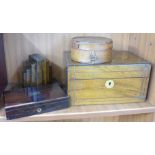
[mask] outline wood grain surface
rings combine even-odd
[[[146,66],[145,64],[135,66],[137,65],[122,66],[116,65],[118,66],[91,66],[93,67],[87,66],[82,66],[84,67],[79,66],[77,67],[73,66],[69,67],[68,72],[68,77],[70,80],[75,79],[79,80],[82,79],[90,79],[107,78],[125,78],[142,77],[148,77],[148,76],[150,72],[150,66]],[[146,69],[145,70],[145,65],[146,67]]]
[[[101,36],[105,37],[112,38],[113,42],[113,49],[118,50],[125,50],[123,51],[129,50],[143,58],[147,59],[152,65],[151,79],[149,83],[148,101],[155,106],[155,94],[154,96],[155,88],[155,50],[155,34],[141,34],[135,33],[137,34],[127,33],[113,33],[115,34],[107,33],[100,34],[96,33],[72,33],[68,34],[4,34],[4,40],[6,60],[7,69],[7,73],[9,82],[18,82],[19,76],[20,71],[22,63],[27,57],[28,55],[37,52],[47,56],[49,60],[53,62],[53,67],[54,77],[63,81],[65,81],[66,77],[64,57],[64,51],[70,50],[71,46],[71,38],[78,36]],[[139,114],[135,116],[115,116],[108,118],[110,119],[105,119],[101,117],[95,119],[95,121],[100,120],[120,121],[122,120],[127,121],[125,120],[136,121],[150,121],[155,120],[155,114],[153,117],[148,114],[144,114],[140,115]],[[89,121],[94,120],[94,118],[90,118]]]
[[[51,33],[53,34],[35,33],[25,33],[27,34],[21,33],[23,34],[4,34],[4,43],[6,56],[6,60],[8,79],[9,82],[15,82],[15,83],[19,81],[21,67],[24,60],[26,60],[29,54],[38,53],[40,53],[44,55],[53,63],[53,67],[54,77],[63,81],[65,81],[65,76],[66,78],[65,71],[64,51],[69,51],[71,48],[71,40],[73,37],[80,36],[100,36],[110,38],[112,38],[114,41],[113,45],[115,50],[127,50],[128,48],[126,45],[129,40],[125,38],[127,37],[128,39],[129,34],[115,34],[105,33],[101,34],[97,33],[86,33],[88,34],[82,33],[75,33],[63,34],[59,33],[57,34]],[[123,42],[125,45],[122,45],[122,40]]]
[[[68,93],[71,97],[71,101],[72,105],[77,105],[98,104],[121,103],[144,102],[146,97],[146,90],[147,90],[150,73],[151,65],[147,62],[144,63],[144,60],[137,57],[127,52],[125,61],[122,64],[122,58],[117,56],[113,57],[113,61],[105,64],[91,65],[86,64],[84,65],[80,63],[75,63],[71,59],[70,53],[66,53],[67,57],[67,62],[68,78]],[[110,79],[114,85],[109,89],[106,84]],[[119,52],[120,55],[122,55],[126,52]],[[136,62],[133,65],[132,62]]]
[[[84,51],[79,49],[75,49],[71,48],[71,56],[72,60],[83,63],[91,63],[96,64],[110,62],[112,59],[112,49],[107,49],[103,51],[88,51]],[[91,58],[92,52],[93,52],[93,57],[94,61],[91,60]]]
[[[91,63],[95,64],[109,62],[112,60],[112,50],[113,44],[111,39],[103,37],[96,37],[90,36],[92,37],[76,37],[72,39],[71,54],[71,59],[78,62],[87,63]]]
[[[30,122],[39,121],[130,121],[128,122],[135,121],[151,121],[152,119],[152,113],[155,112],[155,106],[154,106],[147,102],[143,102],[142,103],[122,104],[99,105],[94,105],[88,106],[90,105],[84,106],[73,106],[69,108],[52,112],[40,114],[41,115],[34,115],[29,117],[25,117],[13,120],[10,121],[26,121]],[[0,112],[0,121],[6,121],[6,119],[4,109],[1,109]]]
[[[115,86],[111,89],[107,89],[105,86],[105,84],[108,79],[88,80],[73,80],[68,84],[72,87],[69,87],[69,94],[71,97],[73,105],[74,104],[80,105],[85,104],[99,104],[118,103],[124,103],[141,102],[145,100],[145,92],[146,90],[142,87],[147,87],[148,82],[148,78],[132,78],[128,79],[113,79]],[[144,82],[145,84],[147,86],[144,86]]]
[[[129,41],[128,49],[135,54],[136,54],[147,60],[151,63],[152,67],[151,76],[149,84],[148,99],[148,100],[151,104],[155,105],[155,33],[146,33],[148,34],[140,33],[132,33],[134,34],[130,34]],[[154,113],[153,121],[155,121],[155,115]]]

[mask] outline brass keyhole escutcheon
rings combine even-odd
[[[114,87],[114,81],[112,80],[107,80],[105,83],[105,87],[109,89]]]

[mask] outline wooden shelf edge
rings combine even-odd
[[[55,121],[72,120],[88,118],[99,117],[115,116],[124,115],[142,114],[145,113],[154,113],[155,111],[155,106],[151,104],[148,102],[144,102],[142,103],[138,103],[120,104],[100,105],[78,106],[73,106],[69,108],[57,111],[46,113],[38,115],[35,115],[18,119],[12,120],[11,121],[30,122],[41,121],[39,122],[46,121]],[[7,121],[5,115],[4,109],[1,109],[0,114],[0,121],[4,122]]]

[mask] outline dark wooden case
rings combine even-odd
[[[4,98],[5,106],[6,116],[8,120],[22,117],[29,116],[36,114],[40,114],[42,113],[49,112],[66,108],[69,106],[69,98],[64,92],[60,86],[56,83],[45,87],[30,87],[26,88],[16,89],[10,91],[6,91],[4,94]]]

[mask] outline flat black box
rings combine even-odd
[[[69,98],[64,92],[62,88],[56,83],[54,83],[54,84],[46,86],[35,87],[31,87],[16,89],[14,89],[10,91],[6,91],[4,94],[4,98],[5,106],[6,116],[8,120],[13,119],[19,118],[27,116],[49,112],[53,111],[58,110],[69,107]]]

